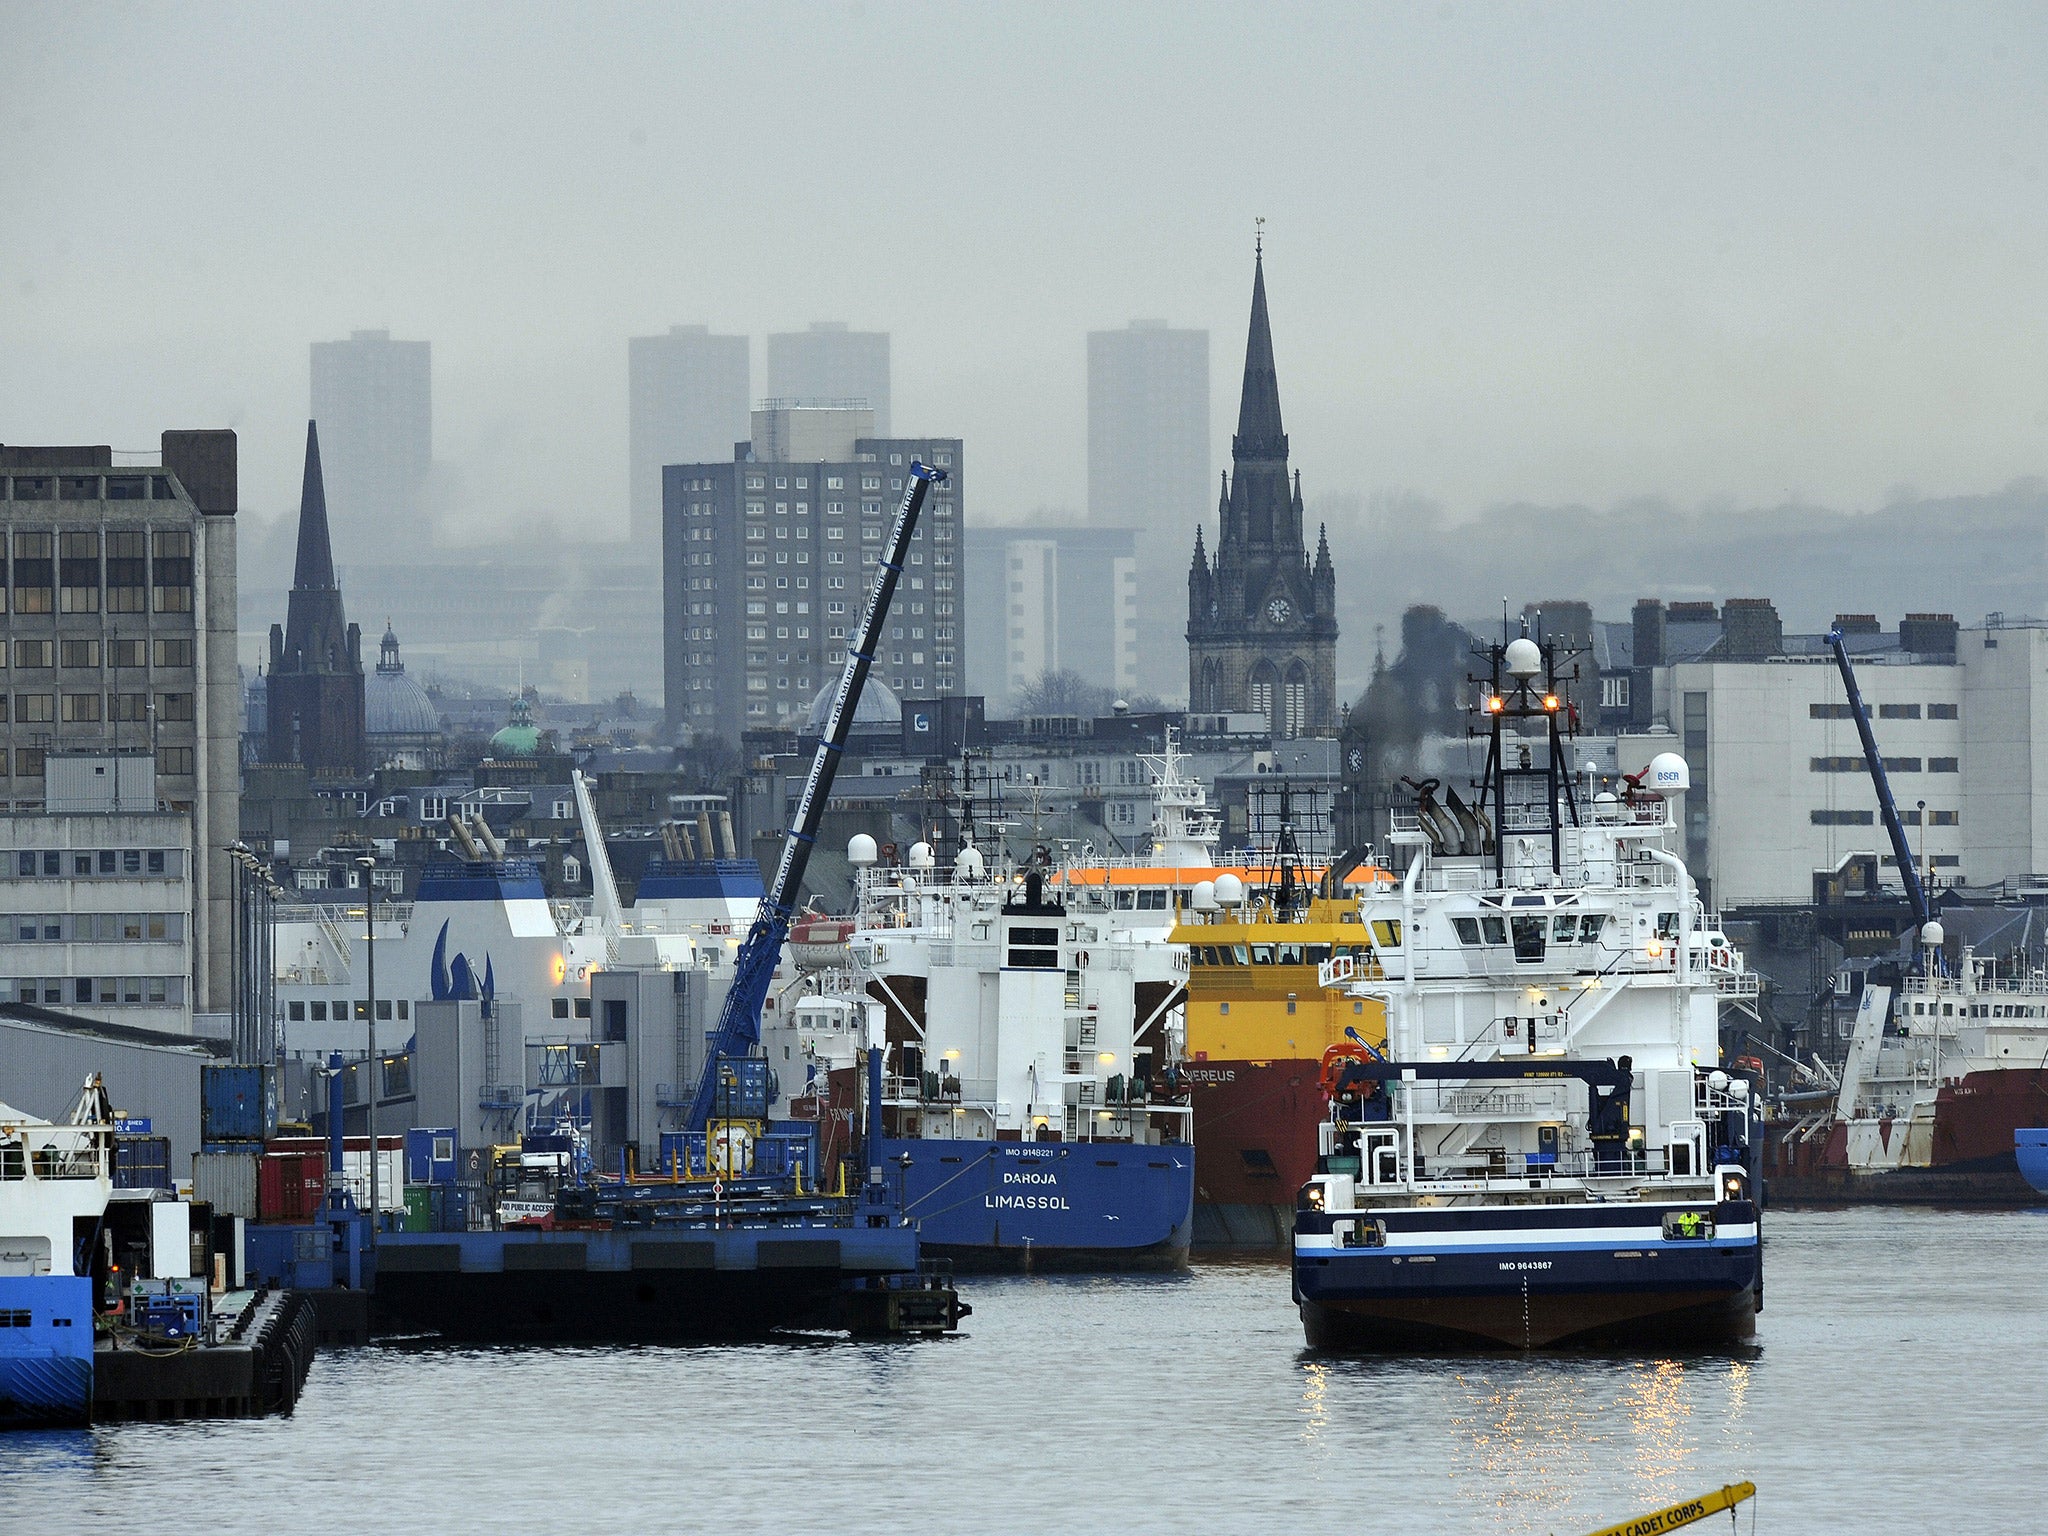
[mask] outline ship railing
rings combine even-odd
[[[1705,1172],[1673,1174],[1665,1148],[1651,1147],[1611,1154],[1585,1149],[1559,1152],[1553,1156],[1533,1153],[1510,1153],[1498,1148],[1476,1149],[1461,1153],[1418,1156],[1412,1187],[1451,1192],[1519,1191],[1608,1179],[1697,1184],[1708,1180]]]

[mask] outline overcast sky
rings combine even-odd
[[[1152,315],[1213,330],[1217,466],[1226,462],[1248,298],[1253,217],[1263,214],[1282,401],[1306,491],[1419,492],[1464,515],[1505,500],[1880,503],[1898,488],[1968,493],[2048,470],[2048,10],[2039,5],[1198,7],[76,5],[0,3],[0,440],[152,446],[161,427],[230,424],[241,432],[244,507],[269,514],[296,506],[310,342],[372,325],[433,342],[436,443],[476,527],[544,514],[623,527],[626,486],[625,337],[684,321],[753,334],[759,336],[829,316],[894,333],[897,429],[965,437],[971,514],[1005,519],[1085,499],[1085,331]]]

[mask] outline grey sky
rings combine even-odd
[[[242,432],[245,506],[269,514],[295,504],[311,341],[374,325],[434,342],[437,457],[453,468],[467,527],[538,512],[623,529],[626,485],[625,337],[689,320],[756,335],[828,316],[894,332],[897,428],[966,437],[981,517],[1084,499],[1085,331],[1152,314],[1213,329],[1218,465],[1227,459],[1255,215],[1264,214],[1283,405],[1308,493],[1417,491],[1461,514],[1507,499],[1604,503],[1634,495],[1874,506],[1897,485],[1964,493],[2047,470],[2048,11],[2039,6],[1136,7],[224,7],[0,4],[0,439],[152,445],[161,426],[232,424]]]

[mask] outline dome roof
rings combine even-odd
[[[511,722],[490,737],[489,750],[494,757],[533,757],[539,750],[540,730],[531,721],[531,707],[522,695],[513,701]]]
[[[364,679],[365,731],[369,737],[439,737],[442,727],[439,713],[425,689],[404,670],[395,636],[388,627],[382,643],[380,659],[374,671]]]
[[[895,692],[877,676],[869,675],[855,714],[853,725],[897,727],[901,724],[902,706]],[[836,678],[815,696],[809,712],[807,723],[810,729],[823,730],[839,680]]]

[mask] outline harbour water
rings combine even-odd
[[[1228,1531],[1579,1532],[1742,1478],[1757,1482],[1756,1531],[2040,1530],[2048,1480],[2040,1439],[2040,1362],[2048,1357],[2048,1210],[2003,1214],[1862,1209],[1776,1213],[1769,1218],[1765,1309],[1756,1346],[1679,1359],[1575,1354],[1382,1360],[1319,1358],[1304,1350],[1281,1262],[1200,1263],[1184,1277],[965,1279],[975,1313],[958,1339],[904,1345],[820,1341],[705,1348],[467,1349],[389,1345],[322,1356],[291,1419],[147,1425],[0,1438],[0,1531],[60,1531],[102,1525],[231,1533],[300,1528],[372,1533],[467,1530],[506,1520],[588,1531]]]

